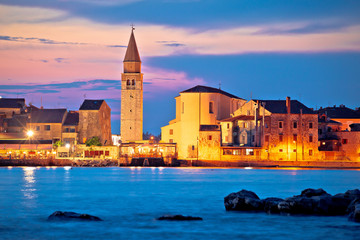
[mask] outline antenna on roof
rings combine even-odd
[[[134,26],[135,26],[132,22],[130,25],[132,29],[132,31],[135,30]]]
[[[221,80],[219,80],[219,88],[221,91]]]

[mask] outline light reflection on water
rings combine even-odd
[[[23,168],[24,172],[24,182],[23,187],[21,190],[25,199],[26,200],[22,203],[25,205],[29,207],[33,204],[35,204],[31,201],[26,201],[29,200],[33,200],[37,198],[37,195],[35,185],[36,184],[35,175],[36,168],[34,167],[25,167]]]
[[[142,167],[124,168],[78,168],[66,169],[61,167],[55,168],[15,168],[11,169],[0,168],[0,239],[175,239],[267,239],[295,239],[299,240],[320,238],[337,239],[355,239],[360,229],[360,224],[348,222],[346,217],[321,217],[268,215],[264,213],[250,213],[226,212],[222,200],[227,194],[244,189],[254,191],[260,198],[273,197],[283,198],[299,194],[305,188],[322,188],[331,194],[333,194],[360,187],[360,171],[329,170],[325,171],[292,169],[243,169],[177,168]],[[86,213],[101,217],[105,221],[93,223],[75,222],[59,223],[46,221],[47,217],[56,210]],[[161,222],[154,219],[166,214],[180,214],[204,217],[204,221],[194,223],[184,222]]]

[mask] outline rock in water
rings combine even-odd
[[[165,215],[156,219],[159,220],[164,220],[177,221],[181,221],[198,220],[204,220],[200,217],[185,216],[181,215]]]
[[[360,222],[360,203],[355,205],[354,204],[353,210],[350,214],[349,216],[349,220],[356,222]]]
[[[280,198],[269,197],[271,198],[268,198],[261,200],[263,204],[265,212],[270,213],[280,213],[280,211],[278,207],[278,204],[284,200]]]
[[[310,188],[306,189],[302,191],[300,196],[307,197],[319,196],[326,195],[330,195],[327,192],[320,188],[321,189],[313,189]]]
[[[245,190],[238,191],[240,192],[230,194],[224,198],[224,203],[226,210],[231,211],[229,210],[242,211],[256,211],[263,210],[263,203],[259,198],[254,192]]]
[[[98,217],[87,214],[81,214],[73,212],[68,212],[56,211],[48,217],[48,220],[77,220],[96,221],[101,221],[103,220]]]

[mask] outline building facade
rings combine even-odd
[[[133,28],[123,63],[124,71],[121,78],[121,136],[122,142],[131,142],[138,141],[142,140],[143,132],[143,75],[141,72],[141,62],[134,35]]]
[[[176,118],[168,123],[170,124],[161,128],[162,142],[177,143],[178,158],[183,159],[199,159],[199,146],[203,146],[200,142],[206,132],[215,132],[213,137],[211,134],[207,137],[216,139],[216,131],[200,131],[200,129],[208,129],[206,125],[218,125],[218,121],[230,117],[231,113],[237,109],[246,102],[245,100],[221,90],[205,86],[196,86],[187,90],[180,92],[180,96],[176,97]],[[205,133],[200,136],[201,132]]]
[[[84,143],[93,137],[99,137],[100,141],[102,145],[112,145],[111,130],[111,109],[104,100],[84,100],[84,101],[79,110],[79,142]]]

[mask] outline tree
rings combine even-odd
[[[53,144],[53,148],[55,148],[55,149],[59,147],[63,146],[63,143],[59,140],[57,141]]]
[[[102,146],[101,142],[98,136],[96,136],[92,137],[91,139],[89,139],[85,142],[86,146]]]

